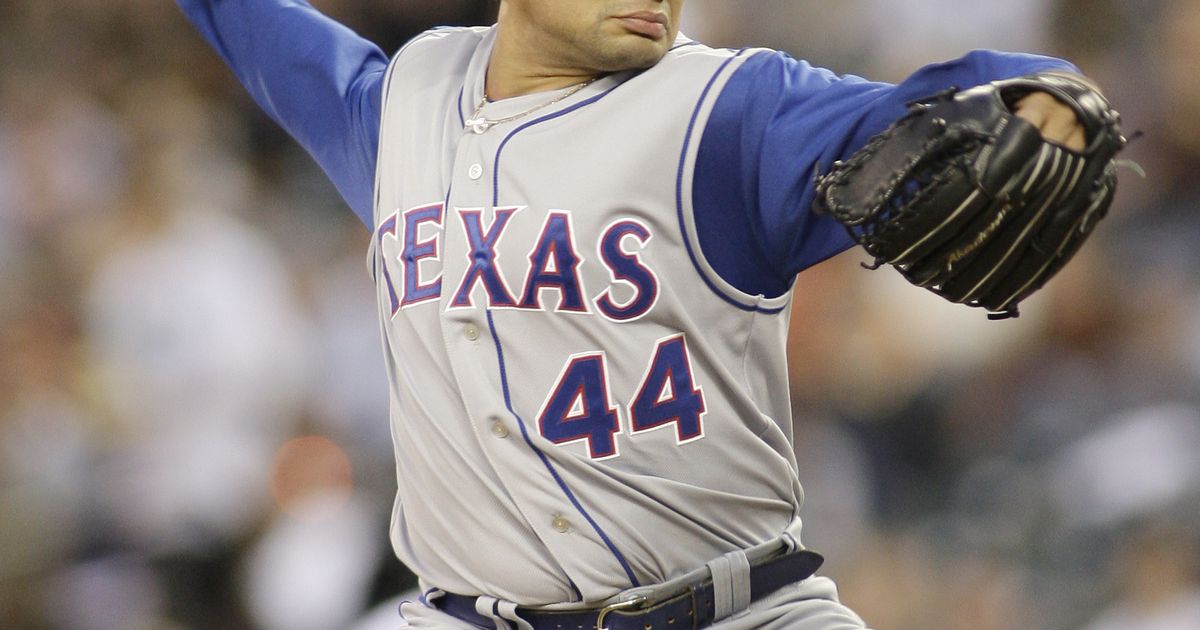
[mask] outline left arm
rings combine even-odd
[[[814,172],[827,170],[832,162],[844,159],[905,114],[909,102],[955,86],[972,86],[996,80],[1045,71],[1078,72],[1071,64],[1054,58],[977,50],[957,60],[924,67],[898,85],[873,82],[854,76],[841,76],[780,53],[760,53],[745,62],[723,90],[706,127],[697,158],[694,195],[697,227],[703,253],[721,277],[745,293],[773,297],[786,293],[796,273],[850,247],[854,243],[835,219],[812,212]],[[1038,99],[1022,105],[1029,115],[1044,111],[1047,104]]]
[[[1020,302],[1037,291],[1072,258],[1111,205],[1116,187],[1117,154],[1127,142],[1120,132],[1120,117],[1093,83],[1074,73],[1043,72],[935,94],[910,105],[909,113],[846,160],[836,162],[816,180],[816,208],[836,219],[875,260],[875,267],[887,263],[912,283],[953,302],[986,309],[991,320],[1018,316]],[[1072,112],[1065,115],[1056,100]]]

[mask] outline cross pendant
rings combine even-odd
[[[482,118],[471,118],[464,122],[467,129],[468,129],[475,134],[482,134],[489,130],[492,125],[492,123],[486,119]]]

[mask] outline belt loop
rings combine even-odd
[[[714,603],[714,614],[713,621],[719,621],[748,608],[751,602],[750,583],[750,565],[744,550],[735,550],[706,564],[712,574]]]
[[[739,550],[730,554],[733,590],[733,615],[748,609],[752,601],[751,584],[751,566],[744,550]]]
[[[443,597],[448,593],[435,587],[425,590],[419,597],[419,602],[426,607],[436,608],[436,605],[430,603]]]
[[[517,604],[507,601],[500,601],[498,604],[498,612],[501,617],[515,624],[518,630],[535,630],[530,622],[519,616],[517,609]]]
[[[496,598],[485,596],[478,596],[475,601],[475,609],[476,613],[486,618],[490,618],[495,625],[496,630],[511,630],[509,623],[499,614],[499,607],[500,601]]]

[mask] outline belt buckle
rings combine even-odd
[[[605,623],[606,617],[612,612],[636,610],[648,607],[649,599],[645,596],[640,595],[631,599],[611,604],[602,608],[598,614],[596,622],[596,626],[598,630],[607,630]]]

